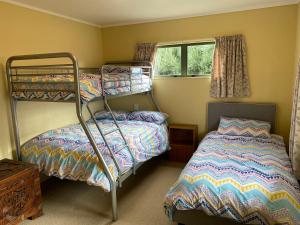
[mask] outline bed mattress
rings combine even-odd
[[[80,92],[82,101],[85,102],[97,97],[104,95],[110,96],[113,95],[119,95],[134,92],[136,93],[149,91],[152,87],[152,82],[149,76],[138,73],[129,74],[123,73],[115,74],[111,73],[111,74],[98,75],[92,74],[80,74]],[[75,97],[74,90],[73,76],[67,75],[53,75],[38,76],[15,76],[13,80],[14,82],[12,87],[13,91],[13,97],[20,100],[43,100],[64,101],[69,100]],[[102,90],[102,76],[104,80],[104,87]]]
[[[110,191],[110,183],[102,168],[99,166],[98,159],[83,130],[80,124],[77,124],[65,127],[48,131],[35,137],[24,144],[21,148],[21,157],[23,161],[38,165],[40,171],[50,176],[55,176],[64,179],[86,181],[88,184],[101,187],[106,191]],[[168,149],[168,138],[167,127],[165,124],[159,125],[152,123],[140,121],[127,121],[119,121],[120,126],[130,147],[133,152],[137,162],[144,162],[155,156],[160,155]],[[131,156],[127,148],[120,150],[119,146],[124,144],[119,133],[115,132],[106,137],[108,142],[115,153],[117,160],[121,167],[122,172],[128,171],[133,165]],[[114,178],[118,175],[117,169],[94,123],[88,121],[88,125],[92,132],[108,166]],[[99,120],[98,123],[104,133],[108,132],[115,127],[112,120]]]
[[[254,138],[250,137],[220,135],[215,132],[210,132],[201,143],[191,159],[182,172],[178,180],[166,195],[164,206],[167,214],[172,220],[175,210],[200,210],[211,216],[216,216],[228,218],[241,223],[254,224],[300,224],[300,190],[297,181],[293,175],[291,165],[287,154],[285,148],[282,137],[274,135],[269,139]]]

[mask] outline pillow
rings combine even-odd
[[[110,113],[108,112],[110,111],[99,111],[94,114],[94,115],[97,120],[109,119],[111,120],[113,119]],[[127,118],[129,113],[125,111],[113,111],[115,110],[112,111],[116,119],[117,120],[121,121],[126,120],[127,120]]]
[[[148,122],[155,123],[159,125],[165,122],[168,117],[168,115],[164,113],[160,112],[152,111],[136,111],[134,112],[133,112],[128,115],[128,119],[131,120],[143,121]]]
[[[271,136],[270,134],[271,124],[267,122],[263,121],[251,120],[247,119],[231,118],[225,117],[221,117],[220,123],[217,132],[220,134],[236,136],[256,137],[259,138],[270,138]]]

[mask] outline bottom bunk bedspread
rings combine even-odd
[[[76,124],[65,127],[48,131],[35,137],[24,144],[21,148],[21,156],[22,160],[30,163],[37,164],[41,172],[45,173],[46,175],[75,180],[85,181],[89,184],[102,187],[106,191],[110,191],[110,182],[100,166],[98,159],[91,146],[80,124]],[[165,124],[159,125],[141,121],[118,121],[121,128],[130,147],[134,153],[137,162],[142,162],[147,160],[162,153],[168,149],[168,139],[167,128]],[[132,168],[132,159],[127,149],[119,150],[118,146],[120,146],[124,144],[119,133],[115,132],[106,137],[111,146],[121,167],[121,170],[125,172]],[[110,170],[115,178],[117,177],[117,169],[94,123],[90,122],[88,124],[92,132]],[[102,120],[97,122],[105,134],[116,127],[113,124],[112,120]]]
[[[201,210],[211,216],[217,216],[229,218],[242,223],[257,224],[300,224],[300,190],[297,181],[293,175],[290,162],[286,152],[282,137],[273,134],[271,139],[263,139],[247,137],[219,135],[215,132],[211,132],[205,138],[200,145],[174,185],[169,191],[166,197],[164,206],[168,215],[172,220],[175,210]]]

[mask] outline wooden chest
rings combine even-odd
[[[34,219],[42,214],[40,181],[39,177],[39,173],[38,169],[34,165],[18,161],[5,159],[0,161],[0,225],[4,225],[8,224],[10,225],[19,223],[23,220],[27,218]]]

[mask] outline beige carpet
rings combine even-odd
[[[182,166],[161,160],[153,160],[148,162],[137,171],[137,175],[131,177],[125,181],[123,186],[118,193],[118,200],[119,220],[113,223],[115,225],[129,225],[133,224],[140,225],[170,225],[172,224],[164,213],[163,206],[164,197],[170,187],[176,180],[182,170]],[[111,219],[111,208],[110,195],[103,192],[100,188],[90,186],[82,182],[74,182],[65,180],[51,179],[43,183],[43,216],[32,221],[26,220],[21,224],[36,225],[105,225],[112,224]]]

